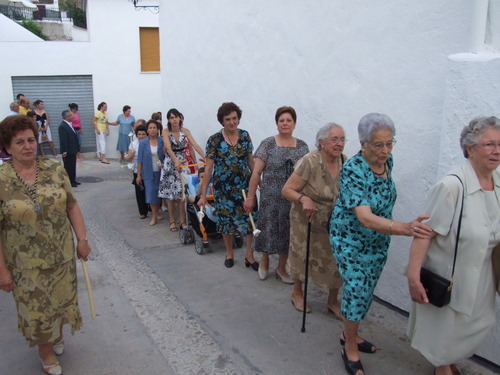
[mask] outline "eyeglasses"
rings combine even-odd
[[[493,151],[497,148],[495,147],[500,147],[500,142],[497,143],[493,142],[486,142],[488,143],[478,144],[478,145],[484,148],[488,151]]]
[[[334,144],[344,143],[344,145],[347,141],[347,138],[343,137],[331,137],[329,138],[325,138]]]
[[[397,142],[395,139],[391,139],[393,140],[385,143],[381,142],[373,143],[369,143],[374,149],[379,151],[383,149],[385,145],[388,149],[392,149]]]

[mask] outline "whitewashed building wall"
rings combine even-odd
[[[2,119],[9,111],[9,104],[13,101],[12,76],[53,75],[72,75],[91,74],[93,78],[95,109],[100,101],[107,102],[110,121],[115,121],[117,116],[122,113],[122,107],[129,104],[132,108],[132,114],[137,118],[149,119],[152,113],[160,110],[160,73],[141,73],[139,47],[139,26],[158,26],[158,15],[147,11],[136,11],[131,3],[123,0],[89,0],[87,9],[88,31],[88,41],[77,42],[49,41],[35,41],[18,37],[24,34],[25,30],[8,19],[0,18],[0,30],[9,31],[0,37],[0,49],[2,53],[2,63],[0,81],[0,115]],[[111,133],[108,138],[106,156],[114,158],[119,157],[119,152],[115,151],[118,135],[118,127],[111,126]],[[54,123],[59,124],[60,113],[51,113]],[[90,131],[86,131],[84,137],[94,136]],[[9,27],[1,25],[8,22]]]
[[[243,115],[240,127],[249,131],[256,147],[265,138],[276,133],[274,114],[277,107],[291,104],[298,112],[296,135],[313,147],[317,129],[331,120],[343,125],[347,133],[346,153],[351,156],[358,151],[357,124],[362,115],[371,112],[387,113],[394,121],[397,127],[394,175],[398,190],[398,200],[393,214],[397,220],[410,221],[422,212],[429,189],[453,165],[462,162],[458,141],[461,128],[477,115],[500,115],[500,55],[493,48],[483,45],[487,38],[493,46],[498,46],[498,0],[454,0],[416,1],[356,0],[352,1],[324,0],[305,2],[300,0],[250,1],[218,0],[186,0],[179,2],[161,0],[162,108],[177,107],[186,117],[185,123],[201,144],[220,127],[216,119],[216,111],[222,102],[234,101],[243,109]],[[394,237],[390,249],[390,257],[376,292],[379,297],[407,311],[409,302],[406,279],[402,274],[408,258],[409,238]],[[500,336],[498,326],[478,353],[497,364]]]

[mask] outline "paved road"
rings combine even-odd
[[[72,336],[66,331],[66,351],[61,360],[65,374],[79,375],[148,374],[156,375],[191,374],[265,374],[269,375],[322,374],[346,374],[340,356],[338,337],[342,327],[325,309],[326,293],[313,288],[309,298],[313,313],[307,315],[306,333],[300,333],[302,316],[290,304],[291,287],[272,277],[262,282],[255,272],[244,267],[244,250],[236,250],[236,264],[231,270],[223,267],[224,251],[222,241],[212,241],[213,252],[202,256],[195,253],[194,245],[180,245],[178,234],[168,231],[168,215],[156,226],[150,227],[147,220],[139,220],[129,173],[116,162],[108,166],[90,159],[78,164],[78,175],[84,184],[75,189],[86,220],[93,253],[88,263],[94,289],[97,318],[91,321],[84,284],[80,274],[80,302],[85,323],[83,329]],[[383,349],[373,355],[364,354],[362,360],[367,374],[432,374],[432,367],[416,352],[409,347],[404,334],[406,317],[375,303],[362,328],[362,334]],[[0,375],[43,374],[35,350],[27,347],[17,329],[14,303],[10,295],[0,292],[0,337],[3,345],[0,354]],[[465,375],[489,375],[495,373],[467,359],[461,363]]]

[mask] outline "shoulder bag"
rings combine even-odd
[[[452,175],[458,178],[462,186],[462,194],[460,214],[458,222],[457,234],[456,239],[454,255],[451,279],[451,281],[423,267],[421,269],[420,276],[420,280],[425,289],[430,303],[437,307],[442,307],[450,303],[451,293],[453,285],[455,266],[459,241],[464,201],[464,188],[462,180],[455,174]]]

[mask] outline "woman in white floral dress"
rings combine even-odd
[[[168,209],[170,216],[170,230],[174,232],[178,230],[175,218],[175,206],[178,205],[179,209],[179,222],[181,229],[185,226],[185,215],[186,217],[182,192],[182,184],[180,178],[180,173],[189,174],[189,168],[181,168],[181,166],[186,159],[184,149],[188,144],[192,145],[198,154],[204,157],[204,152],[194,139],[188,129],[183,127],[183,115],[177,109],[173,108],[168,111],[167,116],[168,122],[167,127],[163,129],[162,135],[165,149],[165,156],[163,168],[161,172],[159,191],[159,197],[168,199]]]

